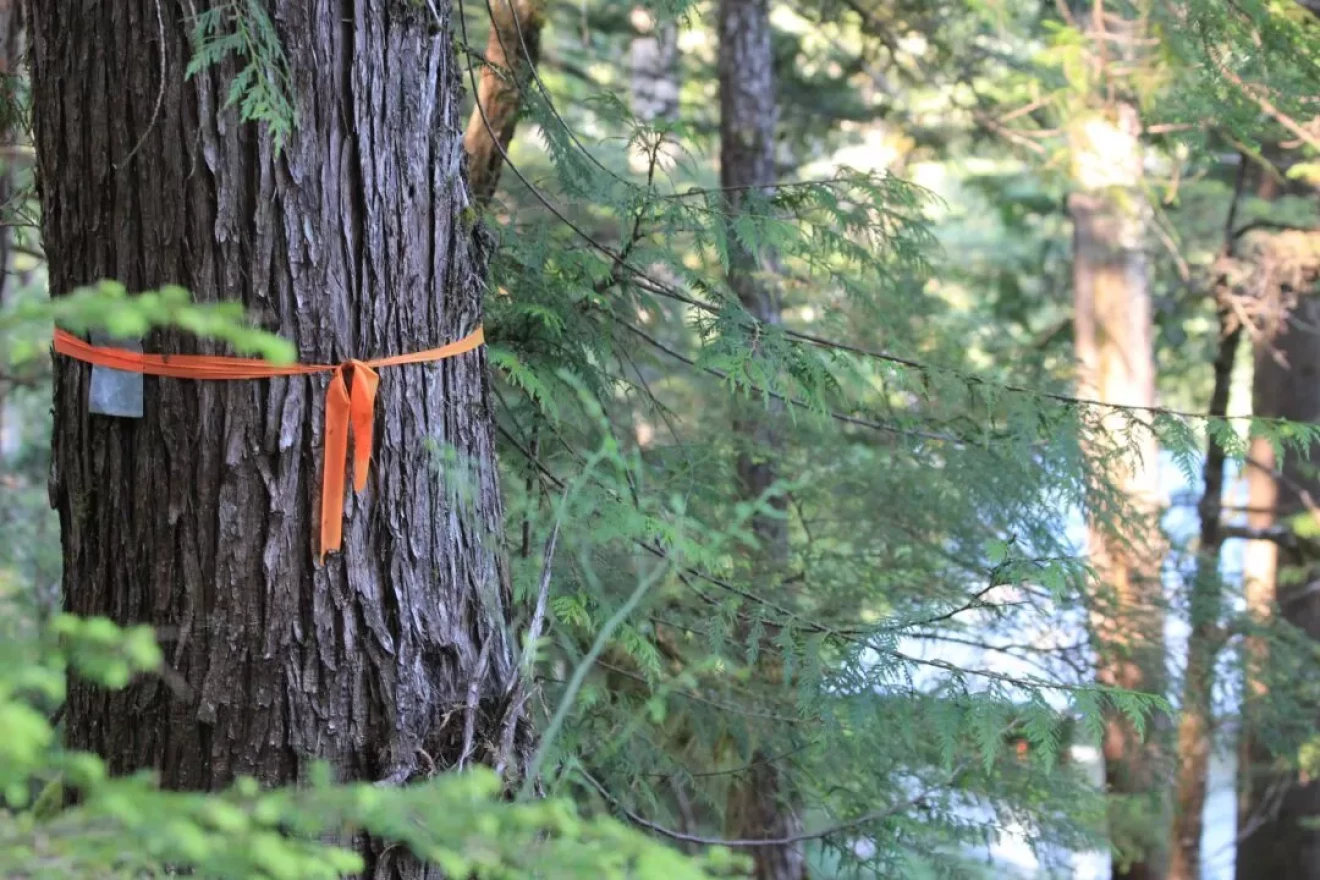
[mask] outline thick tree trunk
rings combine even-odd
[[[1077,120],[1072,131],[1074,178],[1078,186],[1068,202],[1075,233],[1074,276],[1076,350],[1082,395],[1125,406],[1150,407],[1156,403],[1152,311],[1145,246],[1146,214],[1141,182],[1140,127],[1135,108],[1120,104],[1111,111]],[[1158,516],[1157,448],[1149,431],[1126,432],[1122,413],[1103,409],[1092,414],[1101,420],[1087,442],[1094,460],[1106,459],[1106,480],[1123,495],[1122,511],[1089,510],[1090,561],[1101,579],[1091,607],[1092,634],[1097,652],[1097,679],[1103,685],[1163,695],[1165,688],[1164,614],[1160,577],[1162,550]],[[1160,850],[1164,828],[1162,731],[1168,720],[1156,717],[1144,743],[1127,717],[1112,709],[1105,717],[1103,743],[1111,838],[1117,850],[1112,876],[1140,880],[1163,877],[1165,860]]]
[[[471,113],[464,139],[465,148],[469,156],[469,175],[471,191],[478,202],[487,202],[497,189],[507,150],[512,141],[523,104],[525,90],[532,88],[531,75],[539,59],[540,37],[544,19],[540,0],[489,0],[490,31],[485,52],[485,62],[479,76],[477,101]]]
[[[721,0],[718,13],[721,126],[721,181],[731,215],[741,210],[747,193],[774,182],[774,140],[777,118],[768,0]],[[731,783],[727,823],[730,837],[746,839],[786,839],[802,831],[797,800],[773,758],[759,749],[752,759],[758,767]],[[737,465],[743,498],[760,499],[777,480],[776,454],[783,443],[776,426],[777,410],[755,400],[739,411],[733,428],[741,445]],[[774,271],[775,255],[769,252],[752,252],[740,244],[730,244],[730,284],[749,313],[763,323],[781,322],[779,292],[765,277]],[[784,518],[759,514],[751,524],[761,546],[753,570],[777,581],[788,552],[786,524]],[[756,880],[799,880],[807,875],[802,844],[786,844],[752,849]],[[772,647],[762,651],[759,675],[769,678],[777,677]],[[784,498],[772,502],[782,509]]]
[[[156,626],[171,674],[113,694],[72,680],[66,709],[69,745],[103,754],[114,772],[152,767],[168,787],[211,790],[247,773],[269,784],[298,781],[314,758],[328,760],[341,779],[404,781],[420,769],[488,758],[516,672],[505,567],[500,554],[501,515],[483,356],[479,351],[437,363],[382,370],[369,488],[348,500],[343,552],[318,564],[316,535],[325,377],[225,382],[146,379],[146,417],[137,421],[86,415],[88,367],[63,360],[56,365],[51,495],[63,527],[65,608],[74,613]],[[268,135],[223,110],[232,64],[185,79],[193,5],[127,0],[89,6],[74,0],[41,0],[30,5],[35,123],[46,249],[54,295],[108,276],[135,290],[178,282],[202,301],[241,301],[256,322],[292,341],[303,361],[327,363],[411,352],[459,339],[480,322],[485,254],[468,223],[459,112],[460,81],[444,2],[438,24],[425,4],[386,0],[345,5],[327,0],[273,0],[267,5],[288,58],[298,125],[279,156]],[[427,872],[394,851],[387,856],[367,848],[371,875],[416,878]],[[172,352],[215,350],[179,332],[149,336],[146,350]],[[465,708],[476,695],[475,755],[462,755]],[[515,767],[528,748],[525,731],[515,738]]]
[[[1280,670],[1263,637],[1251,637],[1246,643],[1243,725],[1239,747],[1239,837],[1235,875],[1240,879],[1301,880],[1320,876],[1320,829],[1313,824],[1320,815],[1320,781],[1290,766],[1289,754],[1275,755],[1266,740],[1270,711],[1270,688],[1311,671],[1309,661],[1294,661],[1292,673]],[[1320,335],[1314,330],[1320,317],[1320,300],[1305,297],[1257,342],[1253,388],[1254,415],[1303,422],[1320,422]],[[1296,551],[1282,552],[1274,541],[1250,541],[1244,566],[1247,608],[1258,627],[1269,626],[1276,615],[1314,640],[1320,638],[1320,598],[1312,588],[1319,560]],[[1250,527],[1266,531],[1309,509],[1320,495],[1320,480],[1315,477],[1315,450],[1309,462],[1289,453],[1280,472],[1271,444],[1259,437],[1252,445],[1248,464]]]

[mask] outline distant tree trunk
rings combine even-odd
[[[17,108],[17,88],[20,74],[22,29],[22,7],[17,0],[0,0],[0,76],[3,80],[0,84],[0,144],[7,152],[0,160],[0,205],[7,204],[14,194],[15,180],[14,168],[16,142],[21,130],[21,122]],[[13,236],[11,226],[0,224],[0,308],[4,305],[10,282],[10,270]],[[6,397],[6,383],[0,380],[0,461],[5,456],[6,428],[9,404]]]
[[[539,59],[541,32],[544,20],[541,0],[489,0],[491,26],[479,79],[477,101],[470,116],[463,143],[469,156],[469,173],[471,192],[480,204],[489,201],[497,189],[506,153],[511,143],[524,102],[524,90],[534,88],[530,78]]]
[[[630,16],[634,31],[629,47],[629,60],[633,113],[640,119],[646,121],[674,119],[679,108],[678,35],[677,25],[672,21],[658,21],[653,13],[644,7],[635,7]]]
[[[631,106],[633,114],[643,123],[661,123],[674,120],[678,117],[680,82],[679,78],[678,27],[673,20],[659,20],[652,11],[638,5],[633,9],[630,18],[634,32],[629,45],[629,63],[631,83]],[[681,151],[671,139],[659,145],[639,143],[630,152],[630,167],[635,173],[653,176],[652,161],[663,171],[672,168],[679,158]]]
[[[1203,477],[1203,491],[1199,508],[1200,528],[1194,579],[1189,590],[1190,631],[1177,734],[1177,763],[1171,843],[1170,880],[1200,880],[1202,857],[1201,846],[1210,765],[1214,744],[1213,692],[1215,667],[1225,640],[1223,621],[1226,600],[1218,566],[1225,535],[1222,526],[1226,452],[1207,432]],[[1248,177],[1247,156],[1239,156],[1234,193],[1228,208],[1220,265],[1223,270],[1215,283],[1218,312],[1219,339],[1213,368],[1213,383],[1208,413],[1221,418],[1227,414],[1234,369],[1244,328],[1229,298],[1235,295],[1226,272],[1235,253],[1238,206]]]
[[[1274,688],[1290,685],[1314,672],[1314,660],[1295,658],[1285,666],[1282,658],[1273,656],[1263,635],[1253,635],[1246,640],[1243,722],[1239,750],[1239,820],[1236,877],[1240,880],[1297,880],[1320,877],[1320,829],[1313,825],[1320,816],[1320,781],[1295,767],[1297,747],[1276,751],[1269,741]],[[1253,384],[1253,411],[1256,416],[1314,423],[1320,421],[1320,336],[1315,329],[1320,318],[1320,299],[1305,295],[1320,267],[1311,265],[1302,280],[1277,298],[1283,311],[1257,335]],[[1279,624],[1297,629],[1313,640],[1320,639],[1320,597],[1313,588],[1320,564],[1313,551],[1280,548],[1277,542],[1260,540],[1248,542],[1244,563],[1247,611],[1260,629]],[[1272,445],[1264,437],[1253,440],[1247,465],[1251,530],[1270,531],[1300,514],[1316,516],[1314,505],[1320,496],[1320,479],[1315,476],[1316,452],[1313,448],[1309,462],[1291,452],[1279,468]],[[1316,719],[1301,719],[1302,736],[1309,735]]]
[[[171,674],[112,694],[72,679],[66,708],[68,745],[100,753],[115,773],[151,767],[171,789],[215,789],[246,773],[268,784],[299,781],[314,758],[328,761],[341,779],[403,781],[425,769],[490,758],[516,671],[506,570],[500,551],[502,522],[483,354],[477,351],[435,364],[382,370],[370,484],[348,500],[343,552],[318,563],[317,523],[324,377],[208,383],[147,378],[145,419],[129,420],[86,415],[88,367],[62,360],[56,364],[51,498],[61,520],[66,610],[155,626]],[[182,5],[139,0],[89,5],[75,0],[40,0],[30,6],[36,143],[52,294],[109,276],[136,290],[181,283],[201,302],[241,301],[256,322],[294,342],[301,361],[329,363],[416,351],[461,338],[480,322],[486,253],[463,213],[469,202],[458,116],[460,85],[446,2],[437,23],[426,5],[376,0],[345,6],[326,0],[271,0],[267,6],[287,56],[299,124],[279,156],[268,134],[224,111],[231,65],[185,79],[192,26]],[[368,877],[436,877],[396,849],[385,852],[367,843]],[[174,331],[147,338],[151,352],[215,351],[214,346]],[[474,754],[462,754],[468,693],[476,697]],[[527,733],[515,737],[513,767],[526,767]],[[456,452],[441,469],[435,450]]]
[[[721,158],[721,181],[731,215],[741,210],[747,193],[775,180],[774,141],[777,118],[768,0],[721,0],[718,13]],[[752,758],[755,768],[731,783],[727,824],[731,837],[750,839],[784,839],[802,831],[797,801],[773,756],[759,749]],[[733,428],[741,446],[736,466],[744,499],[760,499],[777,480],[777,454],[783,444],[776,423],[776,410],[756,400],[740,409]],[[781,322],[780,302],[776,286],[764,277],[775,268],[775,255],[767,251],[756,253],[739,244],[731,244],[729,282],[748,312],[763,323]],[[771,579],[780,579],[787,554],[787,532],[784,518],[758,514],[751,525],[761,547],[753,568]],[[751,851],[757,880],[799,880],[807,875],[802,844],[757,847]],[[767,678],[779,675],[769,651],[763,651],[758,674]],[[773,502],[782,508],[784,499]]]
[[[1177,737],[1178,761],[1171,842],[1170,880],[1201,880],[1201,843],[1212,746],[1214,669],[1224,637],[1222,629],[1223,593],[1218,567],[1222,544],[1221,509],[1224,481],[1225,451],[1212,440],[1208,440],[1203,471],[1204,490],[1200,507],[1201,521],[1196,569],[1189,599],[1191,626]],[[1220,310],[1220,341],[1214,365],[1214,382],[1208,412],[1221,416],[1226,414],[1234,364],[1242,330],[1225,304]]]
[[[1134,107],[1119,103],[1108,111],[1078,119],[1071,129],[1076,190],[1068,201],[1074,228],[1074,318],[1081,393],[1109,403],[1147,408],[1155,404],[1152,308],[1145,251],[1146,215],[1141,184],[1140,124]],[[1090,612],[1099,684],[1163,695],[1166,687],[1157,470],[1155,438],[1142,429],[1127,434],[1122,413],[1102,409],[1092,414],[1101,421],[1086,440],[1094,461],[1104,460],[1104,479],[1122,495],[1121,509],[1089,509],[1089,554],[1100,581]],[[1157,718],[1145,743],[1125,716],[1111,709],[1105,718],[1103,744],[1111,839],[1124,858],[1115,857],[1113,877],[1140,880],[1163,877],[1165,860],[1160,849],[1165,828],[1162,731],[1168,720]],[[1115,458],[1118,450],[1135,446],[1135,453]]]

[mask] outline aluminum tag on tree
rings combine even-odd
[[[142,374],[122,371],[100,366],[92,366],[88,403],[88,413],[123,418],[143,418],[144,378]],[[89,341],[94,345],[114,347],[136,352],[142,352],[141,340],[135,339],[120,339],[101,333],[93,332]]]

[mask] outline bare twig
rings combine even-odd
[[[580,775],[603,797],[634,824],[673,840],[707,846],[720,846],[736,848],[780,847],[822,838],[891,818],[924,801],[935,790],[953,784],[965,769],[966,764],[959,764],[949,775],[948,779],[927,786],[915,795],[898,802],[885,809],[869,812],[852,820],[842,821],[818,830],[779,838],[765,839],[736,839],[707,837],[675,831],[645,818],[625,806],[588,772],[579,768]]]

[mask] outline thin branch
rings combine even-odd
[[[630,821],[639,826],[673,840],[707,846],[721,846],[733,848],[747,848],[780,847],[823,838],[862,826],[886,820],[895,816],[922,802],[935,790],[954,784],[965,768],[965,764],[959,764],[946,780],[929,785],[913,796],[898,802],[883,810],[872,811],[854,819],[836,823],[819,830],[779,838],[763,839],[744,839],[712,838],[675,831],[645,818],[625,806],[598,781],[585,770],[579,768],[580,775],[603,797],[608,801]]]
[[[159,81],[153,110],[146,129],[124,159],[114,166],[118,169],[127,164],[137,153],[157,123],[163,103],[167,80],[165,31],[163,19],[162,0],[155,0],[155,11],[158,28],[158,48],[160,60],[159,67]]]

